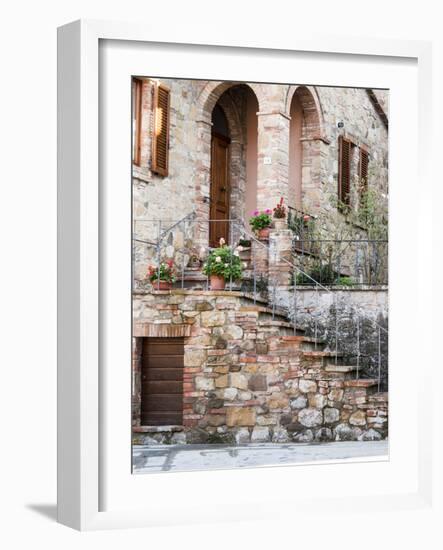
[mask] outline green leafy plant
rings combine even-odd
[[[229,246],[223,245],[218,248],[212,250],[203,266],[203,273],[208,276],[213,275],[218,275],[224,277],[225,280],[240,280],[242,273],[242,264],[237,251],[233,251]]]
[[[171,259],[165,262],[161,262],[159,267],[151,265],[148,268],[147,276],[151,283],[152,283],[158,280],[172,283],[176,280],[173,262]]]
[[[340,276],[336,282],[337,285],[346,286],[354,286],[355,284],[352,278],[347,276]]]
[[[252,217],[249,220],[249,222],[254,231],[258,231],[262,229],[265,229],[271,226],[272,222],[272,211],[269,209],[265,209],[267,210],[261,212],[256,210],[252,213]]]
[[[251,246],[251,240],[243,238],[240,238],[238,244],[238,246],[240,246],[244,248],[250,248]]]

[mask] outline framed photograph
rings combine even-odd
[[[279,43],[218,40],[205,44],[178,34],[167,38],[155,30],[128,24],[82,21],[59,28],[59,318],[58,453],[59,521],[79,530],[212,521],[214,510],[207,503],[217,499],[218,520],[255,519],[330,510],[345,513],[357,503],[365,511],[430,505],[430,403],[423,392],[430,376],[431,350],[423,350],[421,315],[424,289],[418,283],[430,251],[421,244],[426,215],[427,170],[429,110],[430,48],[427,43],[300,37]],[[418,361],[424,376],[413,376]]]

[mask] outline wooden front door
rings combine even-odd
[[[184,338],[143,338],[142,361],[141,410],[141,424],[146,426],[153,425],[182,425],[183,419],[183,377],[184,355]]]
[[[209,243],[211,247],[218,247],[220,238],[224,238],[227,243],[229,242],[229,203],[230,188],[229,177],[229,138],[216,134],[212,134],[211,161],[211,175],[210,198],[210,212]]]

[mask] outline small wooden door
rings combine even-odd
[[[209,231],[209,243],[211,247],[218,247],[220,238],[224,238],[228,244],[229,240],[229,201],[230,190],[229,173],[229,138],[213,133],[212,137],[211,158],[211,175],[210,198],[210,219],[215,221],[211,221]]]
[[[184,338],[144,338],[142,353],[141,415],[141,424],[146,426],[153,425],[182,425],[183,419],[183,377],[184,355]]]

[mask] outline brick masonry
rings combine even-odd
[[[386,393],[378,393],[376,384],[370,380],[356,380],[353,370],[345,365],[335,365],[331,351],[315,349],[311,339],[301,333],[294,335],[293,329],[283,316],[277,315],[273,318],[267,306],[255,304],[241,292],[174,290],[170,291],[137,292],[134,297],[133,398],[133,440],[138,443],[192,443],[201,442],[238,444],[252,442],[300,442],[342,440],[377,440],[388,436],[388,399]],[[147,335],[167,336],[168,332],[185,336],[183,412],[183,426],[149,427],[140,426],[140,360],[141,338]]]

